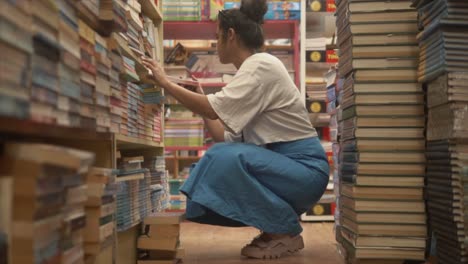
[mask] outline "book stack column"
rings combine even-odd
[[[180,243],[180,225],[186,216],[182,213],[162,213],[155,213],[150,215],[145,218],[142,227],[142,234],[138,239],[139,259],[138,264],[177,264],[184,256],[185,252]]]
[[[115,245],[115,229],[116,231],[115,219],[116,205],[115,198],[117,187],[115,180],[115,170],[93,167],[88,174],[86,178],[86,182],[88,191],[88,199],[86,203],[86,226],[84,238],[85,252],[87,263],[95,263],[97,255],[108,247]]]
[[[410,7],[412,1],[370,1],[342,0],[337,2],[337,14],[338,42],[340,51],[339,70],[340,77],[345,78],[343,90],[342,111],[339,127],[341,135],[340,182],[341,245],[346,249],[348,263],[381,263],[386,260],[393,260],[393,263],[401,263],[405,260],[425,260],[426,230],[425,208],[423,193],[425,169],[424,138],[425,119],[424,114],[424,95],[421,85],[417,83],[417,70],[419,49],[415,38],[417,31],[416,10]]]
[[[414,6],[419,10],[419,24],[421,31],[417,37],[420,46],[419,81],[426,84],[428,113],[427,128],[427,151],[426,155],[428,162],[426,177],[426,191],[429,217],[430,229],[434,239],[438,263],[468,263],[468,251],[467,236],[468,226],[466,222],[467,207],[466,202],[468,183],[466,176],[466,168],[468,162],[468,58],[465,54],[468,50],[468,25],[465,18],[468,13],[468,5],[467,1],[447,0],[419,1],[413,0]]]
[[[83,186],[84,180],[83,174],[87,172],[94,160],[93,154],[72,149],[48,145],[16,143],[6,143],[4,150],[4,158],[8,163],[4,163],[3,172],[11,176],[14,181],[10,190],[5,189],[5,198],[12,197],[14,206],[11,207],[11,222],[7,228],[11,233],[7,239],[11,241],[10,256],[10,263],[70,263],[83,262],[84,258],[82,231],[85,225],[84,212],[84,202],[87,196]],[[7,219],[10,212],[6,211]]]
[[[158,212],[162,211],[167,208],[168,209],[170,196],[169,195],[169,183],[167,175],[165,156],[154,156],[154,157],[146,159],[142,167],[149,169],[151,175],[150,186],[150,196],[151,206],[153,210]]]

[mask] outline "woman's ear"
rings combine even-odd
[[[236,36],[236,33],[234,29],[233,28],[229,28],[228,33],[227,31],[228,35],[228,40],[235,40]]]

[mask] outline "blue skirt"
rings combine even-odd
[[[262,147],[251,144],[237,143],[218,143],[211,147],[204,156],[192,169],[189,177],[181,188],[181,192],[187,196],[187,206],[186,215],[187,219],[199,223],[234,227],[247,226],[252,226],[269,233],[295,235],[303,232],[299,222],[299,215],[305,212],[320,199],[326,188],[329,178],[329,167],[326,155],[318,139],[314,137],[295,141],[275,143]]]

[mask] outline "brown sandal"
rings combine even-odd
[[[299,250],[304,248],[304,244],[302,236],[298,235],[293,237],[288,236],[278,239],[274,239],[267,241],[263,240],[262,235],[258,235],[260,236],[255,237],[251,243],[244,247],[241,251],[241,255],[252,258],[263,259],[268,259],[279,258],[284,255],[296,252]]]

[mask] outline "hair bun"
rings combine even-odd
[[[241,4],[240,11],[246,15],[247,17],[256,22],[260,24],[263,24],[263,20],[264,16],[268,9],[267,3],[266,0],[241,0]]]

